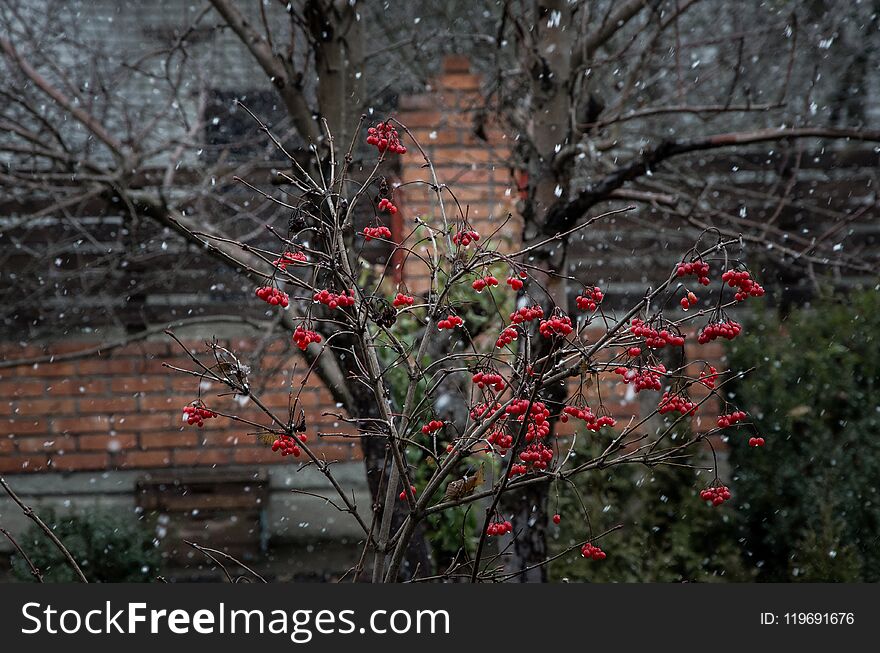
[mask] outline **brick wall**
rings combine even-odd
[[[272,464],[288,462],[247,434],[247,427],[225,419],[209,420],[203,429],[182,424],[182,407],[198,397],[198,379],[163,368],[163,363],[193,369],[193,364],[176,344],[160,340],[143,342],[77,360],[16,367],[0,371],[0,473],[179,467]],[[256,338],[221,339],[221,343],[237,352],[254,370],[254,383],[268,382],[259,397],[270,408],[286,416],[290,372],[297,357],[281,336],[253,361]],[[314,441],[316,431],[346,431],[345,427],[320,414],[335,407],[325,387],[307,387],[300,400],[310,419],[310,432],[316,452],[330,459],[346,461],[359,459],[359,450],[354,441],[329,437]],[[76,340],[43,346],[7,344],[0,349],[6,361],[50,354],[62,354],[95,347],[95,342]],[[231,397],[215,398],[220,389],[202,385],[202,396],[213,409],[265,424],[268,418],[252,405],[238,403]],[[204,349],[204,341],[192,340],[185,343],[196,353]]]
[[[155,339],[78,360],[0,369],[0,473],[66,472],[111,469],[124,470],[289,463],[247,434],[247,428],[225,419],[207,422],[203,430],[181,424],[182,407],[199,396],[196,380],[162,368],[163,362],[182,367],[190,366],[189,359],[163,335]],[[449,185],[471,224],[484,234],[494,231],[510,213],[514,216],[503,231],[509,246],[517,246],[522,226],[515,213],[516,184],[510,168],[506,135],[488,120],[478,136],[474,128],[482,99],[479,78],[470,72],[467,58],[452,56],[445,60],[442,72],[424,94],[400,98],[399,119],[410,128],[435,165],[439,181]],[[253,379],[270,383],[261,396],[266,405],[283,413],[287,408],[289,375],[298,353],[281,336],[254,360],[250,360],[258,341],[253,337],[237,337],[224,342],[253,367]],[[309,433],[318,452],[331,460],[354,461],[361,457],[357,440],[337,438],[314,439],[316,431],[346,431],[346,426],[320,414],[336,407],[325,387],[308,387],[301,398],[310,422]],[[404,208],[404,233],[414,226],[413,216],[440,221],[435,198],[427,186],[413,183],[432,179],[417,149],[402,157],[398,200]],[[101,344],[91,339],[60,340],[44,346],[9,342],[0,347],[4,360],[73,352]],[[639,402],[627,387],[608,379],[603,385],[603,399],[614,416],[623,419],[639,412]],[[266,418],[251,406],[236,404],[232,398],[214,399],[217,390],[203,387],[203,396],[213,408],[259,422]],[[425,283],[422,263],[410,260],[405,263],[403,277],[410,289],[417,292]],[[724,350],[716,343],[693,352],[695,356],[718,359]],[[444,194],[449,221],[457,221],[459,210],[451,194]],[[195,337],[186,343],[200,352],[205,344]],[[208,327],[201,337],[213,335]]]

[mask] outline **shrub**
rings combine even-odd
[[[730,458],[738,495],[742,497],[741,520],[744,552],[759,570],[759,581],[880,581],[880,410],[880,293],[868,290],[842,300],[827,299],[808,309],[798,310],[783,321],[760,315],[749,335],[734,341],[730,349],[731,365],[763,360],[757,371],[734,386],[733,401],[752,414],[756,425],[768,440],[762,456],[752,456],[743,441],[731,442]]]

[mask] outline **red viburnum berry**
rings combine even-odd
[[[263,287],[257,288],[255,293],[257,297],[273,306],[280,306],[283,308],[287,308],[289,304],[289,298],[287,294],[277,288],[270,286],[265,286]]]
[[[685,337],[667,328],[658,329],[645,322],[639,318],[634,318],[631,323],[630,330],[632,334],[645,339],[645,345],[650,348],[655,349],[664,348],[666,345],[684,347]]]
[[[478,293],[487,287],[498,286],[499,284],[498,279],[494,276],[490,275],[488,276],[476,279],[472,284],[472,286]]]
[[[480,234],[474,230],[462,230],[452,236],[452,242],[456,245],[463,247],[469,246],[472,242],[477,243],[480,239]]]
[[[396,308],[404,308],[413,305],[415,301],[413,297],[402,293],[398,292],[391,304]]]
[[[506,279],[506,283],[512,290],[517,291],[521,290],[524,286],[524,281],[520,278],[514,276],[510,276]]]
[[[699,259],[691,262],[682,262],[678,264],[676,271],[676,276],[681,277],[689,275],[697,276],[699,284],[706,286],[710,284],[709,274],[710,268],[708,264]]]
[[[404,490],[400,492],[399,497],[400,500],[405,500],[406,498],[406,491]],[[414,485],[410,485],[410,490],[414,498],[416,495],[416,488]]]
[[[499,374],[492,372],[478,372],[473,375],[472,380],[480,389],[488,387],[493,388],[497,391],[502,391],[506,387],[503,377]]]
[[[606,558],[606,554],[601,548],[590,543],[585,543],[581,549],[582,554],[585,558],[597,561],[603,560]]]
[[[301,449],[299,445],[306,440],[306,435],[293,436],[281,433],[277,435],[276,439],[272,444],[272,452],[280,452],[281,456],[284,457],[291,455],[296,458],[301,455]]]
[[[437,322],[438,329],[442,330],[453,329],[463,325],[463,320],[461,317],[453,315],[448,315],[447,318],[441,320]]]
[[[487,536],[500,536],[512,532],[512,523],[509,521],[494,521],[488,525],[486,532]]]
[[[714,506],[718,506],[731,498],[731,494],[728,487],[721,485],[716,486],[711,486],[704,489],[700,492],[700,498],[710,503]]]
[[[218,417],[215,412],[207,408],[200,402],[195,402],[189,405],[183,407],[182,421],[190,425],[196,425],[200,428],[204,426],[204,420]]]
[[[667,390],[661,398],[658,407],[658,414],[666,414],[672,412],[677,412],[683,415],[693,415],[697,412],[698,404],[689,400],[686,396],[680,393],[676,393],[672,394]]]
[[[700,332],[698,336],[698,344],[705,344],[721,337],[731,340],[740,334],[742,330],[742,326],[738,323],[729,319],[724,322],[712,322],[706,325]]]
[[[382,198],[379,202],[377,207],[378,211],[382,212],[386,212],[392,215],[396,214],[398,212],[398,208],[392,203],[392,201],[386,198]]]
[[[566,316],[554,316],[541,322],[539,326],[539,331],[542,336],[549,338],[556,336],[560,336],[565,337],[572,333],[573,329],[570,318]]]
[[[422,426],[421,430],[423,434],[428,435],[441,429],[444,427],[444,422],[440,420],[432,420]]]
[[[754,436],[749,439],[748,443],[750,447],[763,447],[765,444],[765,439],[760,436]]]
[[[322,339],[321,335],[314,331],[306,329],[304,326],[298,326],[293,333],[293,342],[304,352],[310,343],[320,343]]]
[[[575,300],[577,308],[583,311],[595,311],[598,305],[604,297],[602,292],[597,286],[590,289],[587,289],[580,295]]]
[[[291,264],[300,264],[308,262],[308,256],[303,252],[298,251],[292,252],[283,252],[281,257],[273,261],[273,265],[282,270],[286,270],[287,266]]]
[[[561,517],[558,513],[553,515],[552,520],[554,524],[560,524],[561,520]]]
[[[737,271],[732,269],[724,272],[721,277],[723,281],[733,288],[738,288],[734,299],[739,302],[743,301],[750,296],[753,297],[762,297],[765,293],[764,288],[752,279],[749,271]]]
[[[717,370],[714,366],[709,365],[708,370],[704,370],[700,372],[699,382],[706,387],[710,389],[714,388],[718,377]]]
[[[688,292],[687,295],[680,300],[680,304],[683,309],[687,310],[696,304],[698,300],[697,296],[692,292]]]
[[[392,234],[389,228],[385,226],[380,226],[372,227],[368,226],[363,229],[363,234],[367,242],[373,239],[391,239]]]
[[[392,153],[403,154],[407,153],[407,148],[400,143],[400,138],[396,128],[392,125],[390,121],[386,121],[369,128],[366,143],[375,146],[380,153],[387,151]]]
[[[314,294],[313,299],[316,303],[320,303],[333,310],[337,308],[344,308],[353,306],[355,303],[354,291],[350,289],[339,294],[324,289]]]
[[[747,413],[744,411],[738,410],[727,414],[723,414],[718,417],[717,422],[718,428],[727,428],[747,418]]]

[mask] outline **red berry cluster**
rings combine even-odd
[[[406,491],[404,490],[400,492],[399,497],[400,500],[405,500],[406,498]],[[416,495],[416,488],[414,485],[410,485],[410,490],[414,498]]]
[[[512,343],[512,342],[518,338],[517,330],[511,327],[506,327],[501,333],[496,341],[496,347],[501,348]]]
[[[367,144],[375,146],[380,153],[386,151],[399,154],[406,154],[407,148],[400,143],[399,135],[396,129],[390,122],[380,122],[376,126],[368,128],[368,136],[366,140]]]
[[[497,521],[489,524],[486,532],[487,536],[500,536],[512,532],[513,529],[512,524],[509,520],[507,521]]]
[[[707,370],[701,370],[700,375],[699,382],[706,387],[710,389],[714,388],[718,378],[717,369],[713,366],[709,365]]]
[[[622,380],[624,384],[632,384],[636,393],[645,390],[661,390],[660,375],[666,371],[665,365],[658,363],[656,366],[642,370],[629,369],[622,366],[618,367],[613,371],[617,374],[623,376]]]
[[[540,304],[528,307],[523,307],[510,314],[510,319],[513,324],[519,324],[531,321],[536,319],[540,319],[544,317],[544,312]]]
[[[728,487],[722,485],[704,488],[700,493],[700,499],[711,502],[713,506],[718,506],[731,498],[731,494]]]
[[[581,549],[582,555],[586,558],[598,561],[606,559],[606,554],[600,547],[592,545],[591,543],[585,543]]]
[[[200,428],[204,426],[204,420],[217,417],[216,413],[200,404],[191,404],[193,405],[188,405],[183,408],[183,421],[190,425],[196,425]]]
[[[698,298],[694,293],[689,291],[686,296],[681,299],[680,302],[681,307],[685,310],[687,310],[693,306],[698,302]]]
[[[744,271],[728,270],[722,274],[721,279],[731,287],[736,287],[738,290],[735,296],[735,301],[744,301],[748,296],[757,297],[762,297],[765,293],[764,288],[753,280],[748,271]]]
[[[305,351],[309,344],[314,343],[320,343],[322,339],[321,335],[314,331],[308,330],[303,326],[299,326],[293,333],[293,340],[300,350]]]
[[[684,346],[685,337],[666,329],[657,330],[639,318],[634,318],[631,323],[630,332],[639,337],[644,337],[646,346],[656,349],[662,348],[667,345],[674,346]]]
[[[494,275],[490,275],[485,277],[476,279],[472,284],[472,286],[476,292],[480,292],[487,287],[498,286],[499,282],[497,278]]]
[[[265,286],[256,289],[256,296],[262,300],[273,306],[279,305],[286,309],[289,304],[289,298],[287,294],[280,290],[271,286]]]
[[[580,408],[575,406],[567,406],[563,408],[563,413],[559,418],[563,423],[567,422],[570,416],[574,418],[584,420],[589,431],[597,432],[602,428],[606,426],[613,426],[617,423],[612,417],[605,415],[597,417],[589,407]]]
[[[444,427],[444,422],[440,420],[432,420],[422,426],[421,430],[423,434],[427,435],[437,431]]]
[[[501,408],[501,404],[497,402],[488,402],[486,403],[480,403],[475,405],[470,412],[470,417],[475,420],[479,420],[492,414]]]
[[[280,269],[285,270],[289,264],[304,263],[308,262],[308,256],[303,252],[296,251],[298,252],[284,252],[281,257],[273,261],[273,265]]]
[[[448,329],[453,329],[462,325],[463,325],[463,320],[461,317],[453,315],[448,315],[446,319],[438,321],[437,325],[439,330]]]
[[[480,239],[480,234],[474,230],[462,230],[452,236],[452,241],[453,243],[462,247],[467,247],[473,242],[478,242]]]
[[[575,300],[578,309],[584,311],[595,311],[598,305],[604,297],[602,292],[598,287],[594,287],[591,289],[587,289],[579,296]]]
[[[368,226],[363,228],[363,234],[367,242],[373,239],[389,239],[392,237],[392,233],[388,227],[384,226],[370,227]]]
[[[688,263],[683,262],[678,264],[676,271],[676,276],[681,277],[689,275],[694,275],[698,277],[698,282],[702,285],[706,286],[710,284],[709,274],[710,268],[708,264],[701,260]]]
[[[503,378],[500,374],[489,372],[478,372],[472,376],[473,382],[480,388],[490,387],[500,392],[505,389],[505,382]]]
[[[701,331],[698,336],[698,340],[699,344],[705,344],[721,337],[731,340],[741,333],[742,326],[735,321],[729,319],[724,322],[713,322],[706,325]]]
[[[539,331],[542,336],[549,338],[556,336],[567,336],[573,332],[573,328],[569,316],[554,316],[541,322],[539,326]]]
[[[717,424],[718,428],[727,428],[747,418],[747,413],[740,410],[738,410],[731,413],[720,415],[717,420]]]
[[[550,411],[546,407],[544,403],[539,401],[534,401],[529,409],[529,399],[515,399],[506,407],[506,412],[509,416],[516,417],[517,421],[522,421],[526,419],[526,413],[529,412],[525,441],[530,442],[544,438],[549,434],[550,428],[548,419],[550,415]]]
[[[512,477],[524,474],[530,470],[546,470],[553,457],[552,449],[539,442],[528,445],[518,456],[522,463],[512,465],[510,475]]]
[[[749,439],[748,443],[750,447],[761,447],[765,445],[765,439],[760,436],[754,436]]]
[[[392,215],[396,214],[398,212],[398,208],[392,203],[392,201],[386,198],[382,198],[379,202],[377,207],[378,211],[383,212],[387,212]]]
[[[299,457],[301,453],[299,444],[306,441],[306,435],[292,436],[285,434],[279,434],[277,438],[272,444],[272,452],[280,452],[282,456],[286,456],[291,455],[295,457]]]
[[[344,308],[353,306],[355,303],[355,299],[353,290],[344,291],[343,293],[337,294],[325,289],[314,294],[313,300],[327,306],[332,310],[340,307]]]
[[[488,436],[487,440],[490,445],[497,447],[499,456],[503,456],[506,455],[507,450],[511,448],[513,444],[513,437],[503,429],[496,429]]]
[[[666,414],[672,412],[677,412],[683,415],[693,415],[697,412],[698,406],[695,402],[690,401],[687,397],[680,393],[672,394],[667,390],[661,398],[658,407],[659,414]]]
[[[405,294],[398,292],[393,300],[392,305],[396,308],[406,307],[414,305],[414,298]]]
[[[506,280],[507,285],[514,291],[519,291],[524,287],[524,283],[523,279],[527,276],[525,272],[521,272],[519,277],[513,276],[509,276]]]
[[[641,353],[641,349],[638,347],[635,346],[628,348],[627,351],[628,356],[632,357],[633,358],[638,357]]]

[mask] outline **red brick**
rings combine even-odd
[[[159,430],[165,430],[181,423],[181,415],[176,412],[173,415],[169,413],[138,414],[120,415],[113,415],[113,426],[117,431],[132,432],[152,431]]]
[[[77,449],[77,438],[70,436],[44,436],[42,437],[15,438],[15,442],[19,451],[23,453],[36,453],[44,451],[48,452],[67,451],[72,451]]]
[[[178,449],[173,452],[173,465],[197,465],[228,464],[234,461],[234,450],[224,449],[208,449],[201,448],[197,449]]]
[[[471,74],[448,74],[440,77],[439,85],[441,88],[468,91],[475,91],[479,90],[479,77]]]
[[[94,415],[90,416],[85,416],[61,418],[52,418],[52,432],[57,433],[96,433],[109,431],[111,427],[110,417],[101,415]]]
[[[76,376],[77,372],[77,366],[75,362],[58,362],[56,363],[42,363],[28,368],[28,376],[45,377],[58,377],[67,378]]]
[[[51,466],[56,469],[64,471],[89,470],[103,469],[107,467],[109,462],[109,456],[105,453],[76,453],[72,454],[56,455],[51,458]]]
[[[46,456],[2,456],[0,459],[0,473],[20,473],[41,471],[47,467],[48,459]]]
[[[66,396],[75,395],[79,396],[100,394],[106,392],[108,388],[107,381],[100,379],[91,379],[87,381],[83,378],[75,378],[49,382],[46,387],[46,394]]]
[[[17,379],[0,382],[0,396],[5,397],[33,397],[42,395],[44,391],[44,384],[42,381]]]
[[[79,362],[78,369],[78,373],[83,375],[90,374],[102,375],[131,374],[137,371],[138,361],[134,359],[93,359]]]
[[[6,435],[11,434],[15,435],[41,433],[48,433],[49,430],[46,418],[26,417],[21,417],[23,418],[0,421],[0,435]]]
[[[17,416],[41,416],[47,413],[61,414],[72,413],[76,412],[76,400],[72,398],[35,398],[33,399],[16,401]]]
[[[119,396],[110,398],[104,397],[84,397],[79,400],[79,408],[80,412],[88,414],[93,413],[104,414],[130,412],[134,412],[138,410],[138,400],[134,397]]]
[[[467,55],[455,54],[450,54],[443,57],[443,70],[445,74],[460,73],[469,73],[470,69],[470,60]]]
[[[165,467],[169,465],[171,461],[171,452],[167,450],[141,451],[136,451],[131,450],[122,452],[116,459],[119,467],[123,468],[142,467]]]
[[[192,430],[185,429],[180,431],[170,432],[166,432],[144,433],[140,435],[140,443],[142,448],[147,449],[181,447],[198,446],[200,442],[199,434]]]
[[[172,408],[178,410],[182,413],[183,406],[192,400],[184,395],[176,395],[156,394],[154,395],[143,395],[138,398],[139,407],[141,411],[166,411]]]
[[[153,375],[149,376],[129,377],[116,378],[111,381],[111,389],[113,392],[126,393],[163,391],[167,388],[167,379],[162,375]]]
[[[13,438],[6,436],[2,436],[4,437],[0,437],[0,454],[11,453],[15,448]]]
[[[133,434],[119,434],[117,435],[83,435],[78,437],[78,441],[79,449],[83,451],[104,451],[117,452],[122,450],[135,448],[137,445],[137,437]]]

